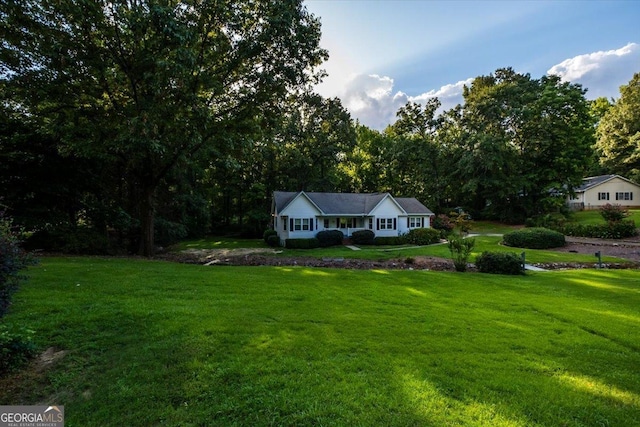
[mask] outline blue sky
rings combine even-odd
[[[322,46],[329,50],[330,58],[322,67],[330,74],[317,89],[323,96],[338,96],[354,118],[373,128],[382,129],[394,120],[397,109],[408,101],[423,102],[436,95],[447,109],[462,102],[462,87],[475,77],[489,74],[502,67],[512,67],[518,72],[531,74],[534,79],[549,73],[559,74],[565,80],[584,85],[589,99],[601,96],[617,98],[619,86],[628,82],[635,72],[640,72],[640,1],[542,1],[489,1],[305,0],[306,7],[322,21]]]

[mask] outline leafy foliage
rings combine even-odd
[[[33,258],[21,249],[19,245],[21,236],[14,228],[11,218],[7,217],[1,209],[0,212],[0,318],[5,315],[11,303],[12,296],[18,288],[20,283],[26,278],[19,272],[34,262]]]
[[[380,246],[389,246],[402,245],[406,243],[406,238],[403,236],[377,236],[374,240],[374,244]]]
[[[600,208],[600,213],[604,220],[608,222],[618,222],[629,216],[629,211],[620,205],[607,203]]]
[[[621,220],[623,221],[610,222],[603,224],[590,224],[568,223],[558,229],[561,233],[570,236],[612,239],[620,239],[635,236],[637,235],[637,230],[635,222],[632,220]]]
[[[285,239],[285,247],[289,249],[312,249],[320,247],[319,239],[315,238],[299,238],[295,239]]]
[[[351,236],[351,240],[356,244],[365,245],[374,245],[375,233],[370,230],[359,230],[354,232],[353,232]]]
[[[535,227],[533,228],[526,228],[508,233],[504,234],[503,241],[505,245],[513,247],[535,249],[544,249],[560,247],[564,246],[566,243],[564,235],[560,232],[540,227]]]
[[[317,233],[316,237],[319,242],[320,247],[326,247],[338,245],[342,244],[344,237],[344,233],[339,230],[324,230]]]
[[[447,245],[451,254],[456,271],[461,272],[466,271],[469,258],[475,244],[475,238],[463,238],[459,233],[454,233],[449,236]]]
[[[433,228],[418,228],[410,230],[404,237],[405,237],[407,243],[417,245],[430,245],[439,242],[441,233],[437,230]]]
[[[0,325],[0,376],[22,366],[36,354],[36,347],[33,341],[33,331],[22,329],[11,328],[4,323]]]
[[[522,258],[515,253],[511,252],[490,252],[486,251],[476,257],[475,264],[479,271],[483,273],[514,275],[524,274],[524,270],[522,264]]]

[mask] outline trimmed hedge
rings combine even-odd
[[[618,239],[630,237],[637,235],[637,231],[635,223],[633,220],[624,220],[616,222],[610,222],[606,224],[577,224],[569,223],[557,229],[566,235],[578,237],[600,238],[611,239]]]
[[[359,230],[352,233],[351,238],[352,242],[356,244],[365,245],[374,245],[375,233],[370,230]]]
[[[271,247],[278,247],[280,244],[280,239],[278,235],[276,234],[277,235],[272,235],[268,236],[266,243]]]
[[[341,245],[344,238],[343,232],[339,230],[325,230],[317,233],[316,238],[319,242],[319,247],[327,247],[337,245]]]
[[[320,247],[319,239],[315,238],[299,238],[297,239],[286,239],[285,244],[286,248],[293,249],[312,249]]]
[[[429,245],[440,242],[441,231],[433,228],[417,228],[409,231],[405,236],[406,242],[411,244],[420,245]]]
[[[544,228],[526,228],[508,233],[503,235],[503,243],[507,246],[522,248],[537,249],[545,249],[566,246],[565,236],[560,232]]]
[[[478,270],[483,273],[514,275],[519,275],[524,274],[522,263],[522,258],[515,253],[511,252],[488,252],[486,251],[476,257],[476,266]]]
[[[402,245],[406,243],[404,236],[391,236],[389,237],[375,237],[374,240],[374,244],[376,245],[383,246]]]
[[[268,229],[264,231],[263,236],[264,241],[268,244],[269,242],[269,238],[272,236],[277,236],[277,231],[273,229]]]

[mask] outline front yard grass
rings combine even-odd
[[[0,404],[65,404],[66,426],[333,425],[437,426],[446,425],[502,426],[640,426],[640,279],[636,270],[589,270],[531,273],[521,277],[417,271],[373,271],[261,267],[209,267],[140,260],[88,258],[46,258],[29,271],[31,278],[16,295],[15,305],[6,320],[34,329],[39,346],[67,350],[67,356],[37,379],[22,385],[18,376],[10,389],[0,383]]]

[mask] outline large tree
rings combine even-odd
[[[539,79],[532,79],[528,74],[522,75],[508,68],[497,70],[493,75],[477,77],[464,92],[465,103],[461,117],[461,143],[463,147],[457,175],[461,186],[470,196],[467,201],[476,209],[504,219],[520,220],[525,216],[534,216],[549,209],[553,200],[551,190],[575,187],[580,181],[591,160],[591,146],[593,142],[593,128],[588,103],[584,97],[585,91],[578,85],[562,82],[558,76],[544,76]]]
[[[326,52],[319,47],[320,23],[302,6],[302,0],[242,0],[214,1],[142,0],[91,1],[54,0],[4,0],[0,12],[0,80],[5,105],[27,117],[39,119],[40,131],[61,140],[61,151],[116,164],[131,199],[136,201],[134,209],[140,220],[140,253],[151,256],[154,245],[154,225],[158,190],[176,168],[186,167],[200,155],[216,156],[228,144],[240,144],[244,133],[255,134],[257,119],[276,112],[274,102],[317,80],[312,70],[326,58]]]
[[[640,73],[636,73],[628,84],[620,87],[620,97],[614,105],[605,112],[601,118],[597,128],[597,140],[596,147],[600,155],[600,163],[610,171],[621,174],[636,180],[640,180]]]

